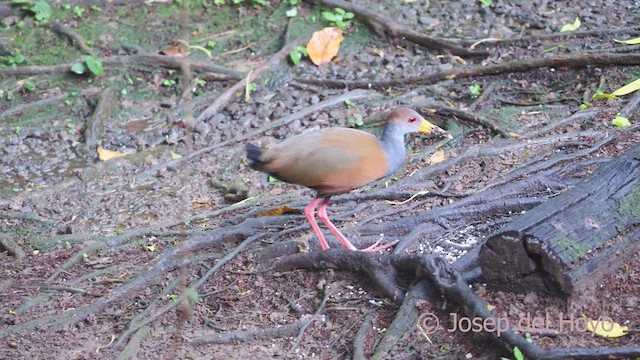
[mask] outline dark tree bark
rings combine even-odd
[[[511,291],[524,291],[537,290],[563,296],[581,292],[598,283],[603,276],[616,270],[629,254],[633,254],[640,243],[640,145],[614,159],[593,173],[587,181],[529,211],[490,237],[481,248],[479,258],[485,280],[492,285]]]

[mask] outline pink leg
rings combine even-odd
[[[349,240],[336,228],[334,224],[332,224],[328,217],[326,209],[330,200],[330,197],[325,197],[323,201],[318,210],[318,217],[329,229],[338,239],[342,244],[346,248],[350,250],[359,250],[355,246],[351,244]]]
[[[304,213],[310,224],[314,232],[318,238],[321,246],[323,250],[328,250],[329,246],[322,233],[314,217],[315,209],[318,205],[321,202],[322,198],[316,198],[304,209]]]
[[[329,219],[327,213],[327,208],[330,198],[331,197],[326,197],[320,206],[318,210],[318,216],[320,219],[338,239],[346,249],[358,251],[358,249],[341,233]],[[398,241],[379,246],[380,240],[375,243],[369,247],[359,251],[371,252],[375,252],[383,250],[395,245]]]

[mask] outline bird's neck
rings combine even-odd
[[[388,162],[388,166],[385,175],[386,176],[390,175],[398,169],[405,159],[406,151],[404,139],[405,135],[398,127],[391,124],[388,124],[385,128],[381,139],[380,140],[381,146]]]

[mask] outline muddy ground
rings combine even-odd
[[[396,174],[333,200],[329,215],[360,248],[378,239],[413,239],[395,253],[437,255],[454,262],[507,222],[526,213],[526,209],[487,214],[479,218],[443,218],[428,224],[438,231],[412,232],[401,220],[447,208],[506,183],[523,181],[538,174],[536,164],[566,155],[571,160],[555,163],[557,179],[516,196],[544,201],[582,181],[604,161],[640,144],[638,94],[594,100],[597,90],[608,93],[640,77],[640,60],[621,61],[621,54],[638,54],[638,46],[613,42],[640,36],[640,3],[636,1],[518,1],[494,1],[489,7],[479,2],[355,2],[406,27],[485,55],[461,55],[372,31],[360,13],[346,29],[338,58],[318,68],[307,59],[294,66],[287,57],[272,58],[284,45],[328,25],[320,13],[332,6],[251,1],[216,5],[211,2],[51,2],[49,25],[37,23],[33,7],[1,6],[0,66],[0,232],[4,243],[16,246],[0,253],[0,357],[32,359],[273,358],[491,358],[516,356],[486,334],[447,330],[464,311],[460,305],[435,293],[413,305],[422,316],[391,341],[386,335],[400,307],[357,269],[272,270],[272,257],[320,249],[300,211],[314,196],[312,190],[273,181],[247,167],[245,142],[268,144],[302,132],[330,126],[356,127],[379,134],[384,112],[399,106],[413,107],[453,135],[451,140],[416,136],[407,139],[408,159]],[[639,346],[639,332],[609,340],[579,329],[579,317],[607,317],[632,329],[640,327],[640,252],[636,247],[617,271],[604,278],[598,287],[568,299],[535,292],[516,294],[473,283],[474,292],[490,304],[494,315],[514,322],[527,317],[548,317],[551,329],[530,334],[533,343],[543,349]],[[68,68],[88,54],[104,61],[104,75],[72,74]],[[488,74],[478,71],[451,77],[448,72],[517,63],[531,64],[550,58],[559,59],[558,66],[510,67]],[[187,76],[181,62],[164,63],[158,52],[186,44],[192,61]],[[256,88],[245,99],[245,85],[235,92],[225,91],[274,58],[253,82]],[[130,154],[107,161],[98,160],[96,147]],[[285,205],[295,210],[288,214],[258,218],[259,213]],[[219,109],[201,121],[196,120],[210,104],[224,98]],[[579,18],[582,26],[573,33],[560,33],[561,27]],[[611,121],[619,113],[633,125],[618,129]],[[433,313],[443,326],[431,333],[427,320]],[[204,63],[224,66],[215,73],[198,67]],[[560,61],[577,55],[589,57],[586,63]],[[403,290],[411,289],[415,279],[406,275]],[[447,113],[441,106],[462,110],[464,115]],[[443,161],[429,165],[440,148]],[[25,60],[12,66],[19,53]],[[296,17],[285,15],[294,6]]]

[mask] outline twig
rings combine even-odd
[[[636,65],[640,63],[640,54],[619,54],[606,53],[602,54],[592,54],[569,56],[558,56],[509,62],[502,64],[484,66],[480,65],[459,69],[433,73],[425,76],[410,76],[386,81],[364,80],[351,81],[347,80],[313,79],[298,78],[294,80],[301,83],[338,88],[385,88],[417,84],[432,84],[449,79],[457,79],[511,73],[526,72],[534,69],[545,68],[569,67],[574,68],[592,65],[611,66]]]
[[[229,55],[237,53],[250,49],[255,43],[251,43],[243,47],[236,49],[227,51],[219,54],[213,57],[215,59],[223,57]]]
[[[52,21],[44,25],[49,28],[53,31],[57,33],[61,34],[67,37],[78,46],[81,50],[90,55],[96,56],[96,53],[88,46],[83,38],[69,27],[56,21]]]
[[[283,60],[293,48],[302,43],[302,38],[293,41],[285,46],[268,60],[254,70],[247,76],[243,78],[224,92],[197,117],[196,123],[207,120],[214,116],[221,108],[231,101],[235,93],[243,89],[247,83],[251,82],[263,72],[271,68]]]
[[[95,297],[101,297],[104,295],[102,294],[98,294],[82,289],[69,287],[65,286],[55,285],[49,285],[43,288],[44,290],[63,291],[80,294],[89,295]]]
[[[307,321],[305,323],[301,328],[290,349],[290,351],[294,351],[298,348],[299,344],[303,337],[305,330],[311,325],[324,309],[327,302],[333,292],[333,288],[330,284],[326,284],[324,290],[324,295],[323,299],[312,317]]]
[[[347,11],[353,12],[358,18],[367,24],[380,36],[388,35],[393,38],[401,38],[423,46],[448,51],[455,55],[464,56],[487,56],[489,52],[468,50],[455,44],[441,39],[435,38],[406,27],[400,24],[397,19],[385,16],[382,12],[363,7],[352,2],[348,2],[340,0],[306,0],[308,2],[331,8],[341,8]]]
[[[420,107],[426,107],[435,110],[435,113],[442,116],[452,116],[457,117],[463,120],[473,122],[491,130],[495,133],[499,134],[501,137],[506,138],[512,137],[509,132],[504,130],[499,127],[491,120],[479,115],[470,113],[465,111],[441,105],[433,104],[428,104]]]
[[[519,138],[522,139],[530,139],[538,137],[547,134],[551,132],[557,128],[567,125],[577,123],[581,121],[595,118],[603,114],[614,111],[610,108],[606,108],[602,109],[597,109],[581,111],[576,112],[566,118],[552,122],[540,128],[521,135]]]
[[[526,44],[543,41],[561,39],[577,38],[593,36],[594,37],[605,37],[609,38],[612,35],[620,34],[624,33],[632,35],[640,32],[640,26],[634,26],[636,27],[614,28],[610,28],[595,30],[578,31],[547,34],[534,34],[518,37],[506,39],[495,38],[474,40],[467,40],[463,39],[456,42],[461,45],[466,46],[472,46],[479,43],[500,45],[507,44],[516,44],[521,43]]]
[[[151,323],[184,301],[188,292],[196,292],[200,286],[209,279],[210,276],[221,268],[225,264],[236,256],[249,245],[268,235],[266,234],[256,234],[246,239],[220,260],[212,267],[208,270],[206,274],[193,283],[189,285],[188,290],[190,291],[183,291],[177,301],[173,301],[168,303],[149,317],[143,320],[137,319],[135,323],[132,321],[128,329],[121,334],[116,345],[117,346],[123,342],[129,335],[138,329]],[[150,310],[151,306],[150,306],[145,311]],[[184,267],[186,265],[182,264],[180,265]],[[180,251],[180,253],[184,253],[184,251]],[[178,284],[171,284],[174,286]]]

